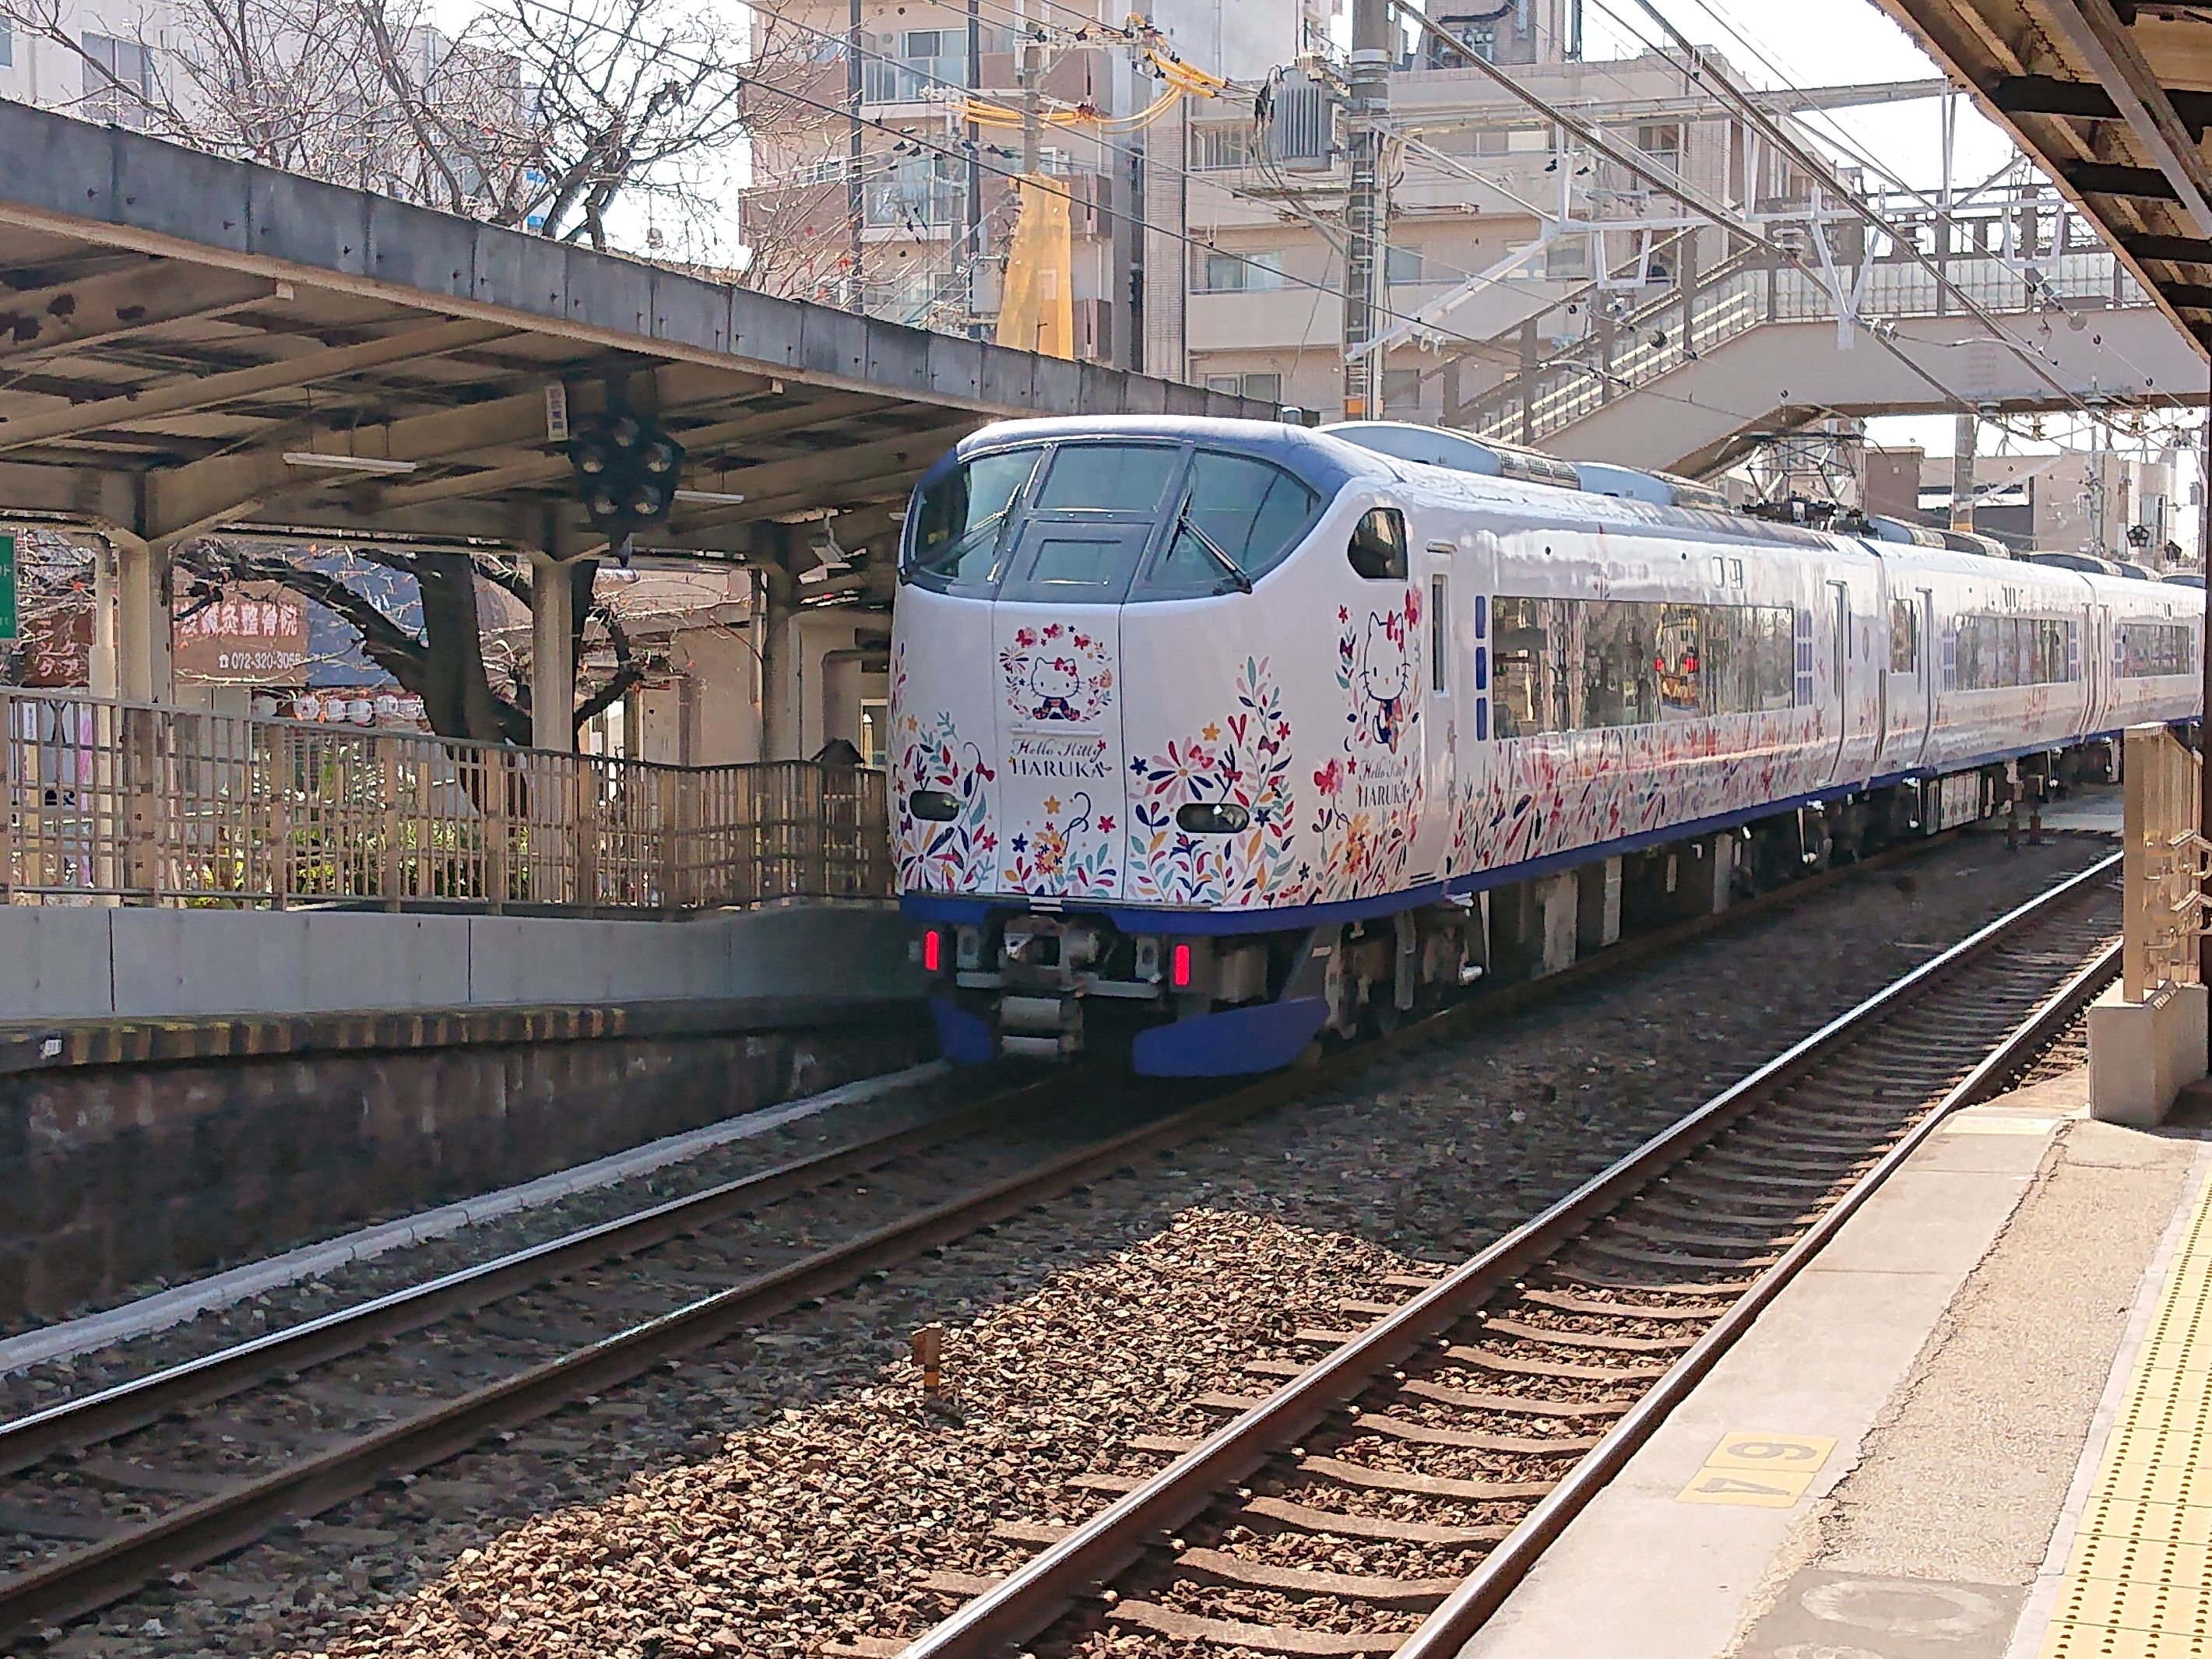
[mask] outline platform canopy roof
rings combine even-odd
[[[842,545],[884,534],[913,479],[961,434],[998,416],[1132,412],[1274,416],[1275,408],[1144,375],[906,327],[457,217],[0,100],[0,516],[83,523],[158,545],[216,531],[526,548],[572,557],[601,544],[575,497],[568,460],[549,431],[550,389],[580,422],[611,393],[656,413],[689,451],[683,484],[715,499],[684,501],[650,544],[744,558],[777,559],[805,516],[837,508]]]
[[[1952,74],[1973,90],[1982,106],[2100,226],[2147,289],[2203,352],[2212,356],[2212,162],[2203,144],[2212,114],[2212,3],[2205,0],[1878,0]]]

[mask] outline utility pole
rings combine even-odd
[[[866,190],[864,174],[866,155],[864,125],[860,113],[865,94],[865,72],[862,49],[862,0],[849,0],[847,64],[848,118],[847,155],[847,187],[849,224],[849,303],[854,310],[865,309],[862,290]]]
[[[1041,87],[1042,42],[1037,39],[1026,0],[1020,12],[1022,35],[1018,46],[1016,65],[1017,82],[1021,95],[1023,142],[1020,172],[1026,178],[1034,178],[1041,167]]]
[[[966,283],[965,303],[970,336],[981,337],[981,331],[978,324],[978,277],[984,253],[981,237],[982,199],[981,128],[971,119],[965,124],[966,155],[963,210]],[[965,36],[964,83],[971,100],[980,88],[981,27],[979,0],[968,0]]]
[[[1955,531],[1972,532],[1975,528],[1976,455],[1978,423],[1978,416],[1963,413],[1955,418],[1954,472],[1949,526]]]
[[[1389,107],[1389,77],[1395,28],[1390,15],[1390,0],[1354,0],[1349,76],[1350,177],[1346,204],[1347,232],[1344,290],[1344,415],[1346,419],[1371,419],[1382,414],[1382,353],[1370,348],[1377,331],[1388,219],[1382,171],[1382,124]]]

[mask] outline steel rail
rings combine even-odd
[[[1465,1642],[1498,1608],[1572,1519],[1596,1497],[1789,1283],[1831,1242],[1852,1215],[1959,1109],[1995,1092],[2006,1073],[2060,1032],[2079,1010],[2119,973],[2120,945],[2116,942],[2099,952],[1948,1092],[1923,1118],[1832,1204],[1615,1425],[1474,1571],[1396,1651],[1393,1659],[1453,1659]]]
[[[2020,927],[2106,879],[2120,862],[2115,854],[2008,913],[1897,980],[1722,1091],[1340,1347],[902,1649],[898,1659],[986,1659],[1037,1634],[1061,1617],[1076,1598],[1126,1570],[1154,1542],[1189,1522],[1283,1449],[1292,1445],[1431,1340],[1790,1083],[1921,991],[2005,941]],[[1514,1552],[1516,1561],[1532,1561],[1547,1536]],[[1707,1367],[1727,1343],[1699,1343]],[[1636,1418],[1647,1435],[1664,1408]],[[2084,969],[2058,995],[2078,992],[2088,976]],[[1970,1074],[1969,1083],[1994,1074],[1987,1060]],[[2027,1024],[2054,1016],[2056,996]],[[1800,1265],[1810,1253],[1793,1250],[1784,1260]],[[1558,1527],[1565,1524],[1560,1504],[1549,1510]],[[1528,1531],[1541,1505],[1513,1536]],[[1885,1174],[1896,1164],[1887,1158],[1877,1168]],[[1964,1082],[1946,1100],[1963,1099]],[[1626,1420],[1607,1439],[1620,1439]],[[1608,1469],[1626,1457],[1616,1451]]]
[[[891,1133],[787,1163],[557,1237],[0,1424],[0,1474],[16,1473],[51,1456],[106,1441],[169,1416],[226,1399],[269,1378],[301,1371],[607,1261],[649,1249],[751,1209],[889,1163],[905,1153],[978,1130],[1045,1093],[1044,1085],[1035,1084]]]
[[[286,1519],[333,1506],[392,1477],[453,1457],[491,1434],[550,1413],[582,1395],[605,1390],[881,1269],[1036,1206],[1045,1199],[1128,1170],[1133,1157],[1168,1149],[1354,1078],[1389,1055],[1466,1036],[1477,1023],[1504,1018],[1741,923],[1791,908],[1833,885],[1932,851],[1951,831],[1795,881],[1746,902],[1628,939],[1555,975],[1479,996],[1418,1021],[1382,1041],[1351,1047],[1304,1070],[1261,1079],[921,1212],[462,1395],[0,1582],[0,1639],[113,1602],[153,1577],[237,1550]],[[10,1451],[46,1440],[45,1456],[78,1449],[431,1322],[421,1314],[433,1295],[450,1297],[447,1315],[547,1279],[548,1261],[566,1259],[567,1270],[648,1247],[655,1225],[674,1237],[706,1224],[700,1212],[682,1218],[677,1201],[579,1233],[0,1426],[0,1473],[38,1461]],[[728,1194],[722,1214],[763,1201],[774,1181],[811,1186],[826,1179],[818,1160],[805,1160],[693,1197]],[[1067,1081],[1054,1076],[954,1116],[1001,1114],[1019,1099],[1064,1099]],[[898,1134],[941,1139],[945,1119]],[[373,1310],[392,1328],[372,1336],[360,1322]],[[2068,884],[2081,884],[2113,862],[2110,858]],[[845,1151],[860,1155],[897,1136]]]

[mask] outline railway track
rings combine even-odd
[[[1392,1280],[1404,1300],[1345,1302],[1340,1328],[1298,1330],[1315,1360],[1254,1362],[1250,1390],[1211,1395],[1199,1402],[1229,1420],[1205,1437],[1136,1437],[1116,1469],[1086,1474],[1075,1484],[1113,1501],[1080,1524],[1002,1525],[1000,1536],[1039,1552],[1002,1577],[938,1571],[922,1582],[958,1607],[917,1638],[859,1638],[824,1650],[854,1659],[978,1659],[1026,1647],[1039,1656],[1219,1652],[1448,1658],[1789,1279],[1951,1110],[2002,1091],[2117,972],[2115,859],[2057,885],[1892,985],[1697,1109],[1469,1261]]]
[[[1070,1082],[1060,1075],[896,1133],[789,1164],[570,1235],[0,1425],[0,1638],[13,1638],[115,1601],[154,1578],[226,1554],[265,1533],[457,1453],[1074,1188],[1357,1074],[1386,1054],[1464,1034],[1476,1022],[1498,1017],[1926,851],[1925,842],[1785,888],[1734,910],[1638,937],[1539,984],[1505,988],[1300,1074],[1237,1088],[1154,1121],[1054,1155],[977,1140],[1044,1103],[1068,1116]],[[806,1225],[775,1239],[744,1224],[780,1202],[827,1194],[846,1206],[842,1239],[812,1249]],[[1104,1120],[1116,1107],[1102,1090],[1091,1103]]]

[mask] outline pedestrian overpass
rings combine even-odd
[[[1565,457],[1705,475],[1724,469],[1759,442],[1828,416],[2058,410],[2106,405],[2203,404],[2205,394],[2195,344],[2098,238],[2095,227],[2040,188],[1941,214],[1925,210],[1899,224],[1911,243],[1867,250],[1859,234],[1825,258],[1788,265],[1765,249],[1748,248],[1658,299],[1613,317],[1599,311],[1585,335],[1527,362],[1494,386],[1448,399],[1445,422],[1485,437],[1534,445]],[[1913,248],[1937,262],[1957,288],[2002,325],[1995,331],[1942,287]]]

